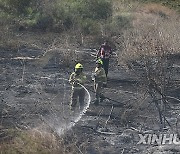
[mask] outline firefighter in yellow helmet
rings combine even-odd
[[[84,106],[85,93],[85,89],[80,85],[84,85],[84,84],[86,81],[86,76],[83,72],[83,65],[79,63],[78,62],[75,66],[75,70],[70,76],[69,81],[72,86],[71,102],[70,105],[71,110],[74,110],[75,107],[78,101],[79,101],[80,109],[82,110]]]
[[[95,71],[93,76],[94,84],[94,88],[96,96],[95,103],[93,104],[98,105],[100,101],[101,102],[102,102],[104,98],[103,91],[103,86],[104,88],[107,84],[107,79],[105,71],[103,67],[103,61],[100,59],[99,58],[96,62],[96,66]]]

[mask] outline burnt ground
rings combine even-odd
[[[39,59],[28,59],[16,58],[19,57],[24,57],[35,58],[44,54],[41,50],[29,49],[24,49],[17,52],[1,51],[1,58],[0,63],[1,67],[0,82],[1,83],[0,92],[1,101],[0,105],[1,121],[1,126],[8,128],[17,127],[23,129],[28,129],[40,126],[43,123],[47,124],[55,133],[60,134],[64,131],[64,135],[69,139],[75,136],[79,149],[79,153],[96,154],[107,154],[134,153],[138,154],[151,153],[156,154],[163,153],[180,153],[180,148],[176,145],[159,145],[155,144],[149,145],[137,144],[140,139],[138,135],[139,133],[144,134],[149,133],[160,134],[159,118],[157,110],[150,97],[146,94],[146,90],[142,85],[141,81],[133,74],[124,67],[117,65],[117,61],[114,57],[110,63],[110,70],[108,80],[108,85],[105,89],[106,99],[99,106],[95,106],[92,101],[88,109],[79,121],[72,124],[75,116],[69,111],[68,104],[70,100],[70,86],[67,81],[68,78],[73,69],[73,66],[67,67],[57,62],[57,57],[52,56],[45,65],[38,63]],[[174,100],[169,100],[171,107],[176,108],[176,110],[169,109],[166,116],[170,125],[166,124],[166,129],[163,130],[163,133],[175,133],[176,123],[178,129],[179,125],[178,117],[179,113],[179,102]],[[174,62],[173,68],[175,73],[174,78],[176,82],[170,89],[168,92],[169,96],[180,98],[179,91],[180,90],[179,83],[179,57],[176,56],[171,58]],[[91,74],[94,69],[94,65],[93,56],[87,60],[81,61],[84,65],[84,70],[88,77],[88,82],[86,86],[90,93],[93,101],[94,97],[93,86],[91,79]],[[59,128],[70,122],[73,127],[69,130],[60,130]],[[82,113],[82,111],[78,111],[74,114]],[[1,133],[1,142],[3,137]]]

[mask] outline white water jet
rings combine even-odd
[[[86,91],[87,95],[87,99],[84,107],[82,111],[78,112],[80,113],[75,115],[71,115],[70,119],[69,119],[66,121],[65,119],[65,122],[62,122],[62,117],[56,117],[55,121],[59,122],[59,125],[54,125],[52,121],[54,120],[52,119],[47,119],[42,117],[45,122],[60,136],[70,129],[80,120],[84,113],[86,113],[86,112],[89,107],[91,101],[91,97],[89,92],[86,87],[80,84],[79,85]],[[65,82],[63,82],[64,88],[64,94],[63,99],[61,104],[63,109],[63,113],[64,111],[64,102],[67,94],[66,93],[66,86]],[[64,81],[68,81],[67,79],[63,78],[56,78]],[[41,78],[47,79],[51,79],[52,76],[51,74],[51,77],[43,77]],[[50,118],[52,118],[51,116]],[[70,120],[69,122],[68,120]]]

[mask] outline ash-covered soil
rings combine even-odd
[[[104,90],[106,99],[96,107],[93,103],[95,96],[93,92],[93,83],[91,80],[91,74],[95,68],[94,58],[90,57],[82,61],[84,65],[84,71],[87,75],[88,79],[86,86],[91,95],[92,100],[88,108],[80,120],[76,122],[75,118],[84,111],[76,110],[76,115],[72,114],[69,108],[71,86],[69,85],[67,79],[75,66],[65,67],[57,60],[57,55],[52,56],[44,64],[37,62],[41,60],[43,53],[41,50],[29,49],[23,49],[18,52],[0,51],[0,62],[1,67],[0,82],[0,95],[1,99],[0,106],[1,126],[8,128],[17,127],[23,129],[38,127],[43,123],[47,124],[53,131],[59,135],[63,134],[69,138],[75,135],[77,139],[79,147],[82,146],[84,151],[79,150],[80,152],[90,154],[129,154],[134,153],[138,154],[151,153],[155,154],[164,153],[171,154],[180,153],[179,145],[164,145],[150,144],[146,145],[142,144],[137,144],[140,139],[138,134],[155,133],[153,134],[168,133],[178,133],[175,128],[179,128],[179,101],[169,99],[170,106],[175,109],[167,110],[167,121],[166,128],[160,133],[159,119],[157,109],[144,89],[140,80],[126,68],[122,66],[117,66],[117,58],[112,58],[110,62],[110,70],[108,78],[108,86]],[[174,79],[176,81],[168,91],[169,96],[180,99],[180,93],[179,80],[180,72],[179,61],[180,57],[171,57],[173,64],[172,68],[175,72]],[[73,126],[66,131],[67,126]],[[61,59],[61,55],[59,53],[58,58]],[[26,59],[21,58],[26,56]],[[40,57],[40,59],[33,59]],[[86,98],[88,100],[88,94]]]

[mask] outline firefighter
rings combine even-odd
[[[109,60],[112,53],[112,49],[111,49],[110,45],[109,45],[107,40],[104,41],[104,42],[100,47],[97,54],[97,58],[101,58],[101,59],[103,62],[103,67],[105,71],[105,72],[107,78],[109,66]]]
[[[103,89],[103,87],[106,87],[107,81],[107,79],[104,68],[103,67],[103,61],[100,59],[99,58],[96,62],[96,66],[95,71],[93,75],[94,85],[94,89],[96,96],[96,98],[94,104],[97,105],[104,100]]]
[[[70,76],[69,81],[72,86],[72,91],[71,98],[70,109],[73,110],[74,110],[74,109],[76,105],[78,101],[79,102],[80,108],[80,110],[82,110],[84,106],[85,93],[85,89],[80,85],[84,85],[84,84],[86,81],[86,76],[83,72],[83,65],[79,63],[78,62],[75,66],[75,70]]]

